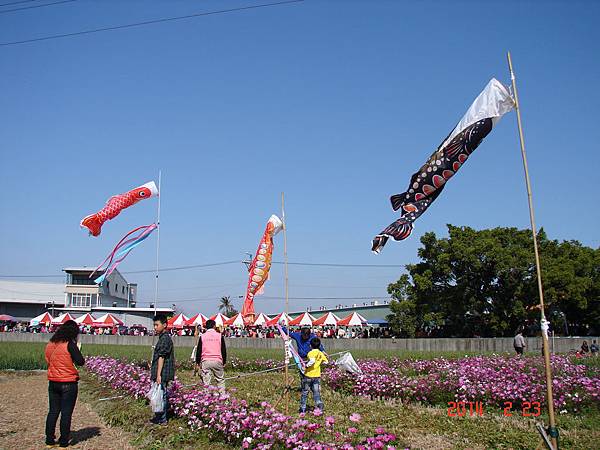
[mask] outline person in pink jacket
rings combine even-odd
[[[213,377],[214,377],[219,389],[224,390],[225,386],[224,377],[224,366],[226,363],[226,347],[225,340],[222,334],[215,330],[215,320],[206,320],[206,330],[199,339],[196,354],[196,364],[201,367],[202,380],[205,385],[210,385]]]

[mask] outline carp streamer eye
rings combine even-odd
[[[146,195],[144,191],[141,191],[139,195],[143,197]]]

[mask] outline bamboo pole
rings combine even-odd
[[[538,292],[539,292],[542,329],[542,338],[546,380],[547,398],[549,421],[550,425],[548,430],[554,449],[558,449],[558,430],[556,426],[553,398],[552,383],[552,377],[550,361],[550,356],[546,323],[544,308],[544,301],[541,269],[538,245],[531,186],[528,168],[523,131],[516,81],[510,52],[508,52],[507,57],[512,84],[518,125],[520,144],[524,170],[527,192],[531,226],[533,241],[537,276]]]
[[[284,194],[282,191],[281,196],[281,206],[283,227],[284,247],[284,275],[285,297],[285,313],[287,318],[289,312],[289,302],[288,279],[288,271],[287,248],[287,226],[285,218],[284,199]],[[289,412],[289,371],[288,364],[286,364],[284,372],[285,390],[285,414],[287,415]],[[288,335],[289,333],[289,323],[288,325]]]

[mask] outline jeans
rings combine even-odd
[[[46,436],[46,444],[53,444],[55,441],[55,435],[56,423],[60,414],[60,436],[59,443],[62,445],[67,445],[69,441],[72,415],[75,406],[78,393],[78,382],[59,382],[49,381],[48,391],[49,395],[49,410],[46,421],[46,426],[45,430]]]
[[[320,388],[320,378],[310,378],[303,375],[302,382],[302,389],[300,411],[305,413],[309,390],[313,391],[312,392],[313,400],[316,408],[322,410],[324,409],[324,405],[321,399]]]
[[[157,422],[162,423],[167,422],[167,412],[169,408],[167,389],[168,389],[168,382],[162,382],[161,385],[163,392],[163,411],[159,413],[155,413],[155,418],[153,419]]]

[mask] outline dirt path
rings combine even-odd
[[[45,449],[44,433],[45,421],[48,410],[47,380],[45,371],[36,373],[0,373],[0,450],[25,449]],[[73,445],[68,448],[79,449],[105,449],[109,450],[134,449],[130,444],[131,436],[119,429],[107,427],[98,415],[89,406],[78,399],[73,416],[72,425],[72,439]],[[59,433],[57,422],[57,439]]]

